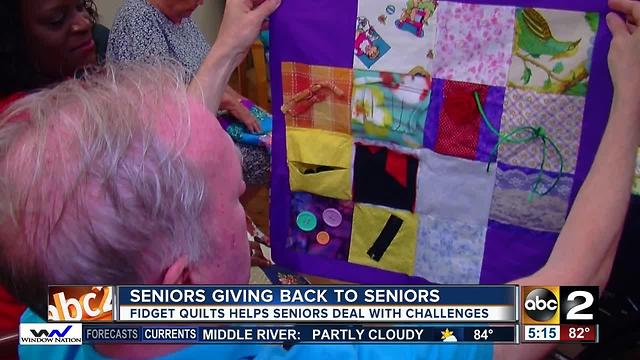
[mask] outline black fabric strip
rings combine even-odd
[[[372,259],[376,261],[380,261],[380,260],[398,233],[403,223],[402,219],[392,214],[385,225],[385,226],[367,253]]]

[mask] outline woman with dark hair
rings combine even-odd
[[[99,59],[104,59],[106,44],[105,27],[96,26],[97,18],[96,6],[93,0],[2,0],[0,4],[0,99],[19,92],[28,92],[38,88],[45,87],[72,76],[85,67],[95,65]],[[98,50],[102,50],[101,55]]]
[[[50,86],[75,75],[85,67],[96,65],[99,59],[104,59],[108,35],[106,29],[97,25],[97,12],[94,0],[1,0],[0,5],[0,112],[13,101],[37,89]],[[0,334],[17,330],[20,315],[25,307],[16,301],[0,286]]]

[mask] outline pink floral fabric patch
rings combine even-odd
[[[495,86],[506,86],[507,82],[515,30],[515,8],[447,2],[441,2],[437,13],[438,25],[434,71],[434,77],[445,79]]]

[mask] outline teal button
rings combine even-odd
[[[317,224],[317,220],[316,216],[312,213],[307,211],[302,211],[297,217],[296,222],[298,227],[302,230],[308,232],[312,231],[316,228]]]

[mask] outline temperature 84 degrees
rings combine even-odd
[[[491,327],[464,327],[464,341],[480,342],[503,343],[515,343],[515,327],[511,326],[495,326]]]
[[[494,333],[494,329],[474,329],[474,340],[479,341],[488,341],[490,336]]]
[[[561,333],[560,340],[563,342],[597,342],[598,337],[597,333],[598,329],[596,325],[561,325]]]

